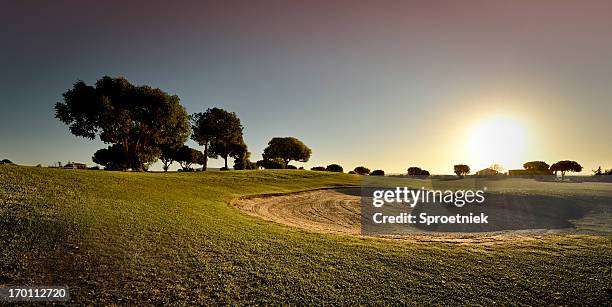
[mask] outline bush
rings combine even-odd
[[[10,160],[8,159],[4,159],[0,161],[0,164],[12,164],[14,163]]]
[[[297,169],[297,167],[292,165],[288,165],[287,164],[286,169],[295,169],[293,170]]]
[[[227,171],[230,169],[226,167],[222,167],[221,166],[220,171]]]
[[[368,175],[370,172],[371,171],[367,168],[363,166],[358,166],[360,167],[356,167],[354,170],[355,173],[361,175]]]
[[[342,173],[343,171],[343,167],[337,164],[331,164],[326,167],[326,171],[334,172],[338,172]]]
[[[272,159],[266,159],[257,161],[257,166],[261,168],[268,169],[285,169],[285,164],[283,160],[279,158],[276,158]]]
[[[349,171],[348,174],[358,174],[354,171]]]
[[[384,176],[385,174],[386,173],[382,170],[375,170],[370,173],[370,176]]]
[[[311,170],[314,171],[325,171],[326,169],[326,168],[322,166],[318,166],[316,167],[312,167]]]

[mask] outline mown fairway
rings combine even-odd
[[[359,184],[358,176],[306,171],[261,171],[190,173],[127,173],[0,166],[0,285],[69,285],[73,303],[166,303],[191,304],[211,302],[228,303],[288,303],[292,304],[335,303],[382,303],[507,305],[511,304],[604,305],[612,301],[612,244],[610,236],[578,234],[539,235],[494,243],[463,244],[432,242],[412,242],[312,233],[267,222],[246,215],[228,204],[231,199],[243,195],[286,192],[327,187]],[[608,192],[596,188],[592,192],[604,197],[612,197]],[[568,193],[569,185],[564,185],[560,194]]]

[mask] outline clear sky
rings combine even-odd
[[[245,126],[245,140],[256,161],[271,137],[295,135],[314,150],[310,162],[296,165],[309,167],[337,162],[349,170],[359,165],[392,173],[404,172],[408,166],[420,166],[434,173],[452,173],[452,164],[467,163],[475,170],[496,162],[513,169],[528,160],[555,161],[568,158],[579,162],[589,171],[599,166],[612,169],[612,1],[206,1],[190,2],[80,1],[10,1],[1,7],[0,157],[24,164],[50,164],[56,161],[79,161],[91,164],[91,155],[105,144],[72,136],[65,125],[54,118],[53,106],[78,78],[91,84],[103,75],[124,76],[133,83],[150,85],[179,96],[190,114],[215,106],[236,112]],[[222,160],[210,163],[220,167]]]

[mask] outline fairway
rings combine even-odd
[[[69,286],[72,304],[200,304],[213,301],[220,304],[375,304],[446,305],[467,304],[490,305],[606,305],[612,298],[612,243],[610,234],[595,234],[603,222],[595,216],[585,215],[576,232],[540,233],[497,240],[474,241],[394,240],[313,231],[268,221],[246,214],[230,204],[241,197],[360,185],[360,177],[355,175],[293,170],[239,171],[194,173],[137,173],[55,169],[0,165],[0,247],[0,285],[64,285]],[[611,205],[612,191],[608,183],[575,184],[500,182],[491,185],[494,191],[540,195],[596,197]],[[460,186],[459,180],[443,184]]]

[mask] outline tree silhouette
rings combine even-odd
[[[326,171],[326,168],[322,166],[316,166],[318,167],[313,167],[309,170],[316,171]]]
[[[591,170],[593,171],[595,176],[599,176],[603,175],[603,171],[600,165],[597,170]]]
[[[129,168],[129,164],[126,156],[124,148],[119,144],[115,144],[105,148],[101,149],[95,152],[92,158],[92,161],[97,164],[104,166],[105,170],[125,170]]]
[[[247,150],[245,145],[244,150],[244,151],[236,155],[238,156],[234,158],[234,167],[233,165],[234,170],[249,170],[256,169],[257,167],[256,163],[251,162],[250,159],[250,152]]]
[[[554,163],[552,166],[551,164],[550,170],[554,172],[555,172],[555,176],[559,170],[561,172],[562,180],[564,180],[565,173],[568,172],[581,172],[583,167],[577,162],[568,160],[565,160]]]
[[[424,170],[418,167],[409,167],[407,170],[407,175],[410,176],[428,176],[431,174],[426,170]]]
[[[353,170],[356,174],[363,175],[368,175],[370,172],[371,171],[367,168],[363,166],[358,166]]]
[[[462,177],[470,173],[470,168],[468,165],[462,164],[457,164],[459,165],[454,165],[454,172],[457,176]]]
[[[55,106],[55,117],[69,126],[70,131],[77,136],[93,139],[99,136],[100,140],[106,143],[121,145],[112,150],[122,149],[129,168],[135,171],[141,171],[145,169],[145,164],[153,162],[160,156],[160,145],[178,142],[189,134],[188,116],[177,95],[170,95],[159,89],[146,86],[135,86],[123,77],[115,78],[104,76],[96,82],[95,86],[90,86],[82,81],[76,82],[71,89],[63,93],[63,102],[57,102]]]
[[[324,169],[327,171],[334,172],[338,172],[342,173],[343,171],[343,167],[337,164],[330,164]]]
[[[204,163],[204,156],[201,152],[186,145],[184,145],[178,149],[175,156],[175,160],[179,163],[183,171],[190,171],[192,164],[200,164]]]
[[[236,145],[243,145],[243,128],[236,114],[219,108],[210,108],[202,113],[196,113],[191,115],[192,129],[193,130],[192,139],[202,146],[204,146],[204,153],[203,170],[207,170],[207,164],[208,158],[216,158],[220,155],[225,161],[225,167],[227,170],[227,158],[230,156],[239,156],[236,150]]]
[[[285,169],[286,165],[282,158],[274,158],[272,159],[265,159],[257,161],[256,165],[261,168],[268,169]]]
[[[302,142],[298,139],[293,137],[273,137],[270,141],[265,149],[263,154],[264,160],[278,158],[283,159],[285,166],[289,165],[289,162],[293,160],[299,162],[307,162],[311,155],[312,151]]]
[[[382,170],[378,169],[379,170],[375,170],[370,173],[370,176],[384,176],[385,174],[386,173]]]
[[[538,172],[545,172],[549,170],[549,166],[546,162],[542,161],[531,161],[523,164],[524,169],[531,171]]]

